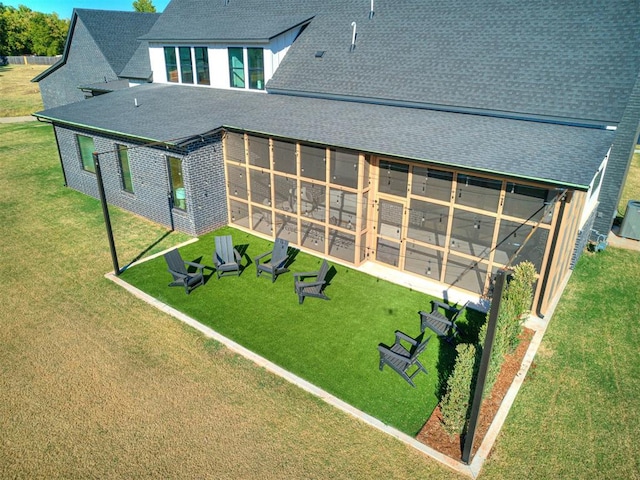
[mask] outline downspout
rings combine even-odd
[[[549,258],[547,262],[547,267],[542,282],[541,290],[536,308],[536,315],[540,318],[544,318],[544,314],[541,313],[542,304],[544,300],[551,269],[553,265],[553,261],[555,257],[555,252],[560,232],[560,227],[562,226],[566,201],[566,197],[567,193],[566,192],[561,201],[560,208],[558,215],[559,220],[556,225],[554,232],[549,254]]]

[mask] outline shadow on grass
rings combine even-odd
[[[122,273],[126,270],[133,264],[143,258],[146,254],[150,252],[170,235],[171,235],[172,231],[167,231],[158,238],[128,263],[120,269],[120,273]]]

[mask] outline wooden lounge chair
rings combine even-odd
[[[378,347],[380,358],[379,369],[382,370],[386,364],[393,369],[413,387],[416,387],[412,379],[422,370],[426,375],[428,372],[418,359],[419,355],[425,350],[431,337],[429,337],[425,340],[421,340],[424,334],[415,339],[400,331],[396,330],[395,335],[395,342],[391,347],[381,344]],[[402,344],[403,341],[409,344],[408,348]],[[409,373],[410,369],[413,372]]]
[[[452,306],[436,300],[431,301],[432,307],[431,312],[419,311],[421,322],[421,332],[428,328],[438,335],[439,337],[443,337],[450,342],[452,338],[459,333],[458,328],[455,323],[461,312],[465,309],[467,305],[460,307]],[[445,311],[442,314],[441,310]]]
[[[241,256],[237,250],[233,246],[232,236],[229,235],[225,236],[215,236],[215,249],[213,255],[213,262],[215,266],[218,279],[223,275],[227,273],[238,275],[241,273]]]
[[[294,281],[295,291],[299,298],[299,303],[302,304],[306,296],[315,297],[330,300],[324,293],[324,289],[326,285],[325,278],[328,272],[329,266],[325,258],[322,264],[320,270],[315,272],[310,272],[294,273]],[[304,281],[308,278],[315,278],[315,281]]]
[[[165,260],[168,266],[168,270],[173,277],[173,282],[168,285],[171,286],[184,286],[186,294],[188,294],[195,288],[200,285],[204,285],[204,280],[203,271],[204,265],[198,263],[185,261],[182,258],[177,248],[164,254]],[[187,266],[195,267],[198,270],[195,272],[189,272]]]
[[[256,276],[259,277],[264,272],[269,273],[272,277],[272,283],[274,282],[279,274],[287,272],[286,264],[289,258],[288,253],[288,241],[280,238],[276,238],[272,251],[264,253],[254,258],[254,261],[256,265]]]

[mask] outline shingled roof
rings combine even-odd
[[[580,123],[614,124],[620,121],[640,68],[640,2],[633,0],[600,1],[592,0],[533,0],[514,2],[499,0],[457,0],[453,2],[430,0],[375,1],[375,15],[369,19],[369,0],[351,1],[327,0],[306,29],[292,46],[267,86],[268,91],[395,104],[410,104],[455,111],[469,110],[529,118],[541,118]],[[356,49],[350,53],[352,21],[357,23]],[[320,50],[325,52],[320,59],[314,55]]]
[[[128,67],[128,78],[148,78],[151,74],[148,53],[148,44],[137,39],[142,35],[147,32],[158,19],[161,14],[84,9],[74,9],[64,52],[60,61],[37,76],[31,81],[38,82],[65,64],[67,60],[74,30],[78,22],[81,22],[115,73],[120,77],[129,63],[135,56],[135,62]]]
[[[180,145],[197,137],[222,128],[235,129],[383,155],[430,162],[446,166],[541,181],[586,189],[611,145],[615,132],[600,129],[527,121],[519,121],[496,117],[290,96],[168,85],[149,84],[111,93],[85,101],[54,108],[34,115],[55,123],[83,127],[99,132],[120,134],[144,141]]]

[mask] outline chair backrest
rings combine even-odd
[[[174,249],[164,254],[165,259],[169,269],[170,270],[183,274],[188,274],[183,260],[178,250]]]
[[[317,279],[315,279],[319,282],[324,282],[326,276],[328,272],[329,266],[327,260],[325,259],[322,264],[320,269],[318,272]]]
[[[279,265],[287,259],[287,254],[289,241],[281,238],[276,238],[273,249],[271,261],[272,265]]]
[[[228,263],[235,263],[235,259],[233,249],[233,243],[232,236],[229,235],[225,236],[215,236],[215,250],[214,254],[217,258],[219,262],[223,264]]]
[[[419,344],[412,348],[411,354],[410,356],[409,363],[413,363],[418,357],[426,348],[430,340],[431,336],[429,336]]]

